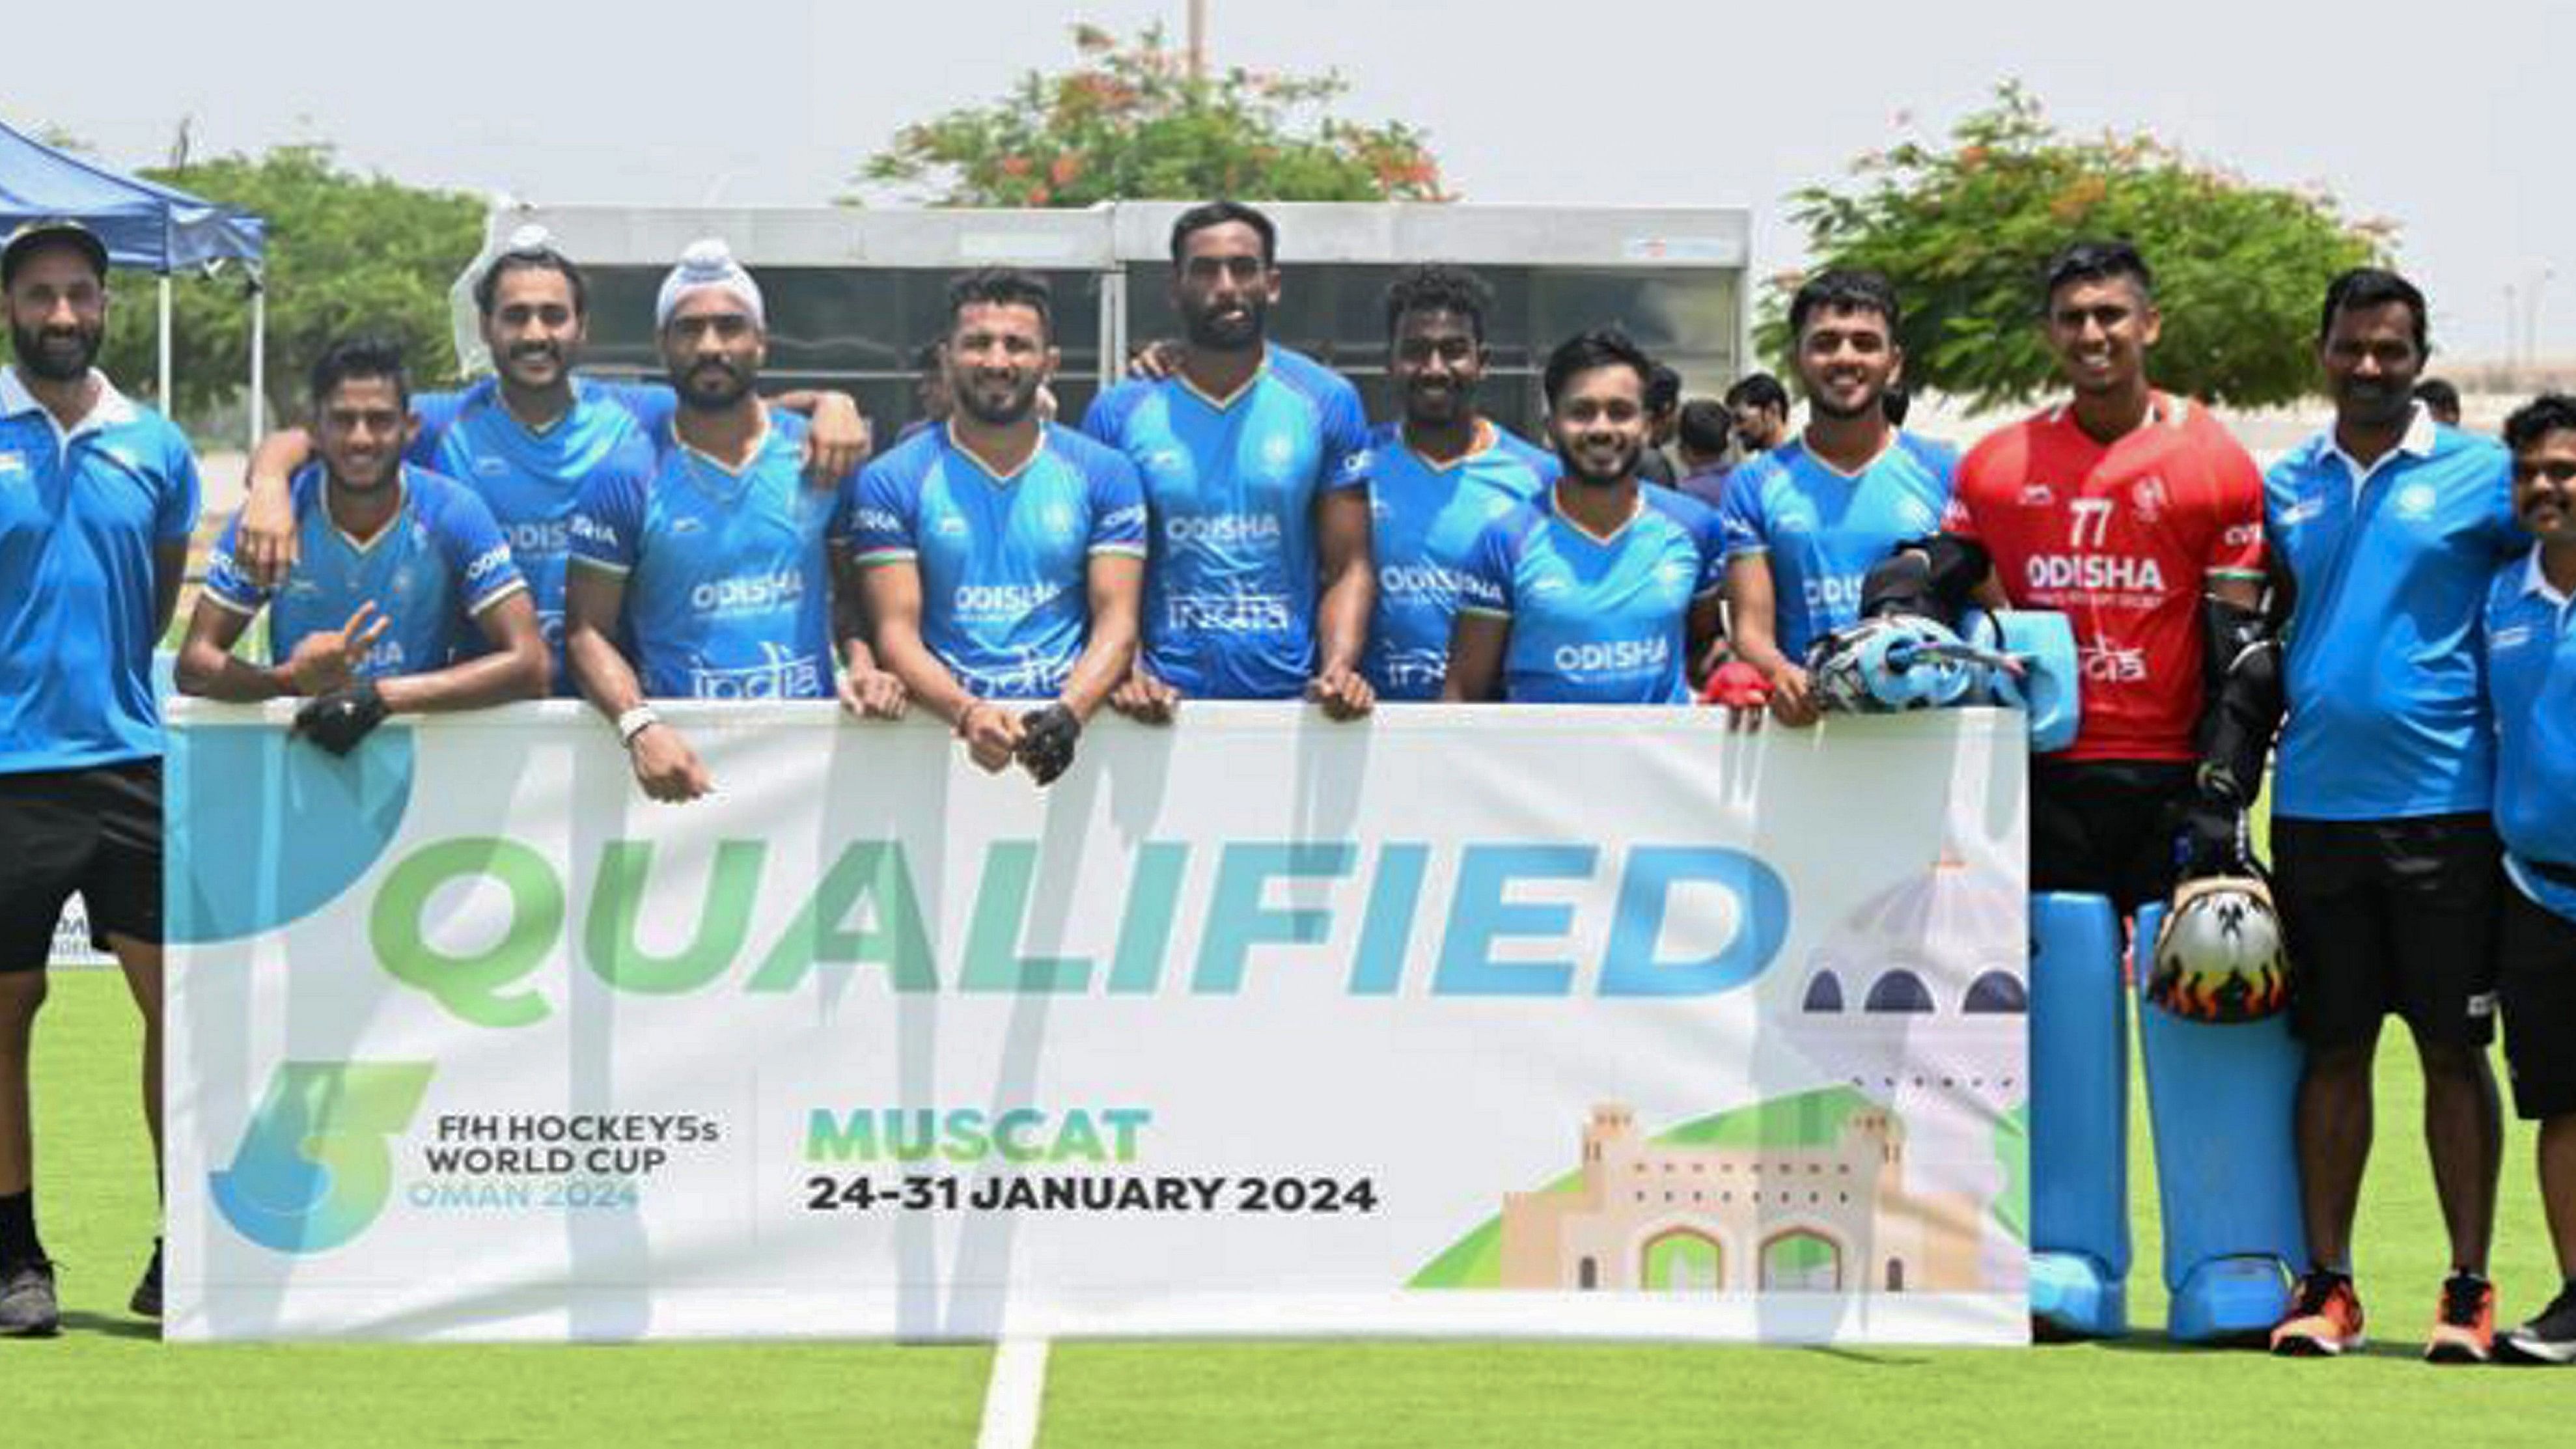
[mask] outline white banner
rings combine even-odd
[[[643,802],[609,727],[568,703],[386,726],[345,762],[285,738],[283,713],[180,704],[171,713],[168,1333],[175,1338],[1162,1335],[1434,1335],[2018,1342],[2025,1337],[2023,749],[2018,715],[1966,710],[1731,737],[1714,711],[1390,708],[1348,727],[1296,706],[1189,706],[1173,729],[1097,722],[1053,789],[975,771],[943,728],[846,722],[824,706],[666,707],[712,769],[717,794],[684,808]]]

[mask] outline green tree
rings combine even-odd
[[[2150,367],[2160,387],[2233,404],[2266,405],[2298,398],[2316,385],[2312,335],[2323,290],[2336,272],[2384,257],[2394,232],[2385,222],[2347,220],[2323,193],[2256,185],[2142,136],[2065,137],[2047,122],[2037,99],[2016,83],[2005,83],[1994,105],[1957,123],[1945,148],[1908,141],[1855,162],[1849,187],[1805,187],[1790,198],[1817,266],[1871,267],[1891,277],[1906,308],[1902,336],[1911,383],[1992,406],[2023,400],[2053,385],[2055,373],[2037,328],[2040,280],[2049,257],[2078,237],[2123,238],[2137,245],[2155,270],[2164,330]],[[1785,302],[1800,277],[1775,278],[1759,340],[1764,353],[1788,359]]]
[[[1102,29],[1079,24],[1073,28],[1078,63],[1059,75],[1030,72],[999,102],[956,110],[901,130],[890,146],[867,159],[858,179],[905,188],[927,204],[998,207],[1084,207],[1101,200],[1227,196],[1296,201],[1450,201],[1423,132],[1398,122],[1364,125],[1328,114],[1349,87],[1337,72],[1305,77],[1232,69],[1216,77],[1195,77],[1156,25],[1126,44]]]
[[[342,170],[326,143],[277,146],[256,159],[233,155],[140,173],[213,201],[255,212],[267,223],[266,273],[268,335],[265,387],[273,418],[300,415],[304,374],[328,342],[354,331],[381,332],[402,341],[417,382],[443,381],[456,373],[446,290],[479,249],[484,207],[468,195],[414,188],[380,176],[361,176]],[[229,267],[212,276],[181,276],[174,287],[174,415],[194,419],[235,400],[248,377],[250,305],[241,270]],[[153,277],[121,272],[112,282],[118,299],[102,364],[122,387],[148,396],[156,378]]]

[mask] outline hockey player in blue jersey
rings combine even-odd
[[[181,691],[237,703],[304,695],[294,730],[336,754],[345,754],[389,714],[477,708],[540,695],[548,684],[549,662],[527,586],[488,507],[456,481],[402,461],[409,421],[406,370],[395,343],[359,337],[334,343],[316,362],[311,377],[312,430],[321,459],[297,473],[292,494],[302,543],[299,560],[273,591],[251,581],[233,561],[240,521],[228,527],[213,553],[175,671]],[[234,656],[233,645],[263,609],[268,613],[267,666]],[[485,647],[473,657],[455,660],[469,634]]]
[[[1489,522],[1466,569],[1450,647],[1444,698],[1454,701],[1644,704],[1687,704],[1718,643],[1723,579],[1714,518],[1701,503],[1671,489],[1643,487],[1636,468],[1649,431],[1645,397],[1651,363],[1624,334],[1592,331],[1565,342],[1551,355],[1543,376],[1550,434],[1563,474],[1546,492]]]
[[[1806,429],[1733,470],[1724,484],[1719,512],[1726,552],[1728,609],[1734,655],[1763,676],[1771,711],[1783,724],[1806,725],[1818,717],[1804,661],[1813,642],[1858,620],[1863,576],[1899,543],[1935,532],[1948,501],[1957,454],[1947,446],[1901,432],[1885,420],[1881,398],[1902,373],[1899,302],[1888,280],[1873,272],[1832,268],[1803,283],[1788,309],[1798,377],[1809,404]]]
[[[762,403],[753,391],[765,356],[765,306],[757,284],[719,240],[694,243],[663,283],[656,301],[657,336],[680,405],[660,435],[653,470],[644,477],[609,471],[589,478],[572,518],[566,653],[584,695],[615,724],[642,790],[652,799],[679,803],[706,794],[712,779],[687,742],[645,702],[649,699],[820,699],[836,693],[835,635],[849,669],[837,692],[853,713],[901,714],[901,684],[877,669],[853,628],[835,626],[826,540],[845,536],[850,483],[830,492],[807,487],[801,478],[800,423]]]
[[[1184,323],[1186,348],[1170,377],[1126,381],[1094,400],[1083,430],[1127,455],[1142,475],[1151,526],[1140,661],[1110,703],[1141,720],[1164,720],[1180,699],[1313,699],[1335,720],[1365,716],[1376,696],[1359,668],[1373,604],[1365,419],[1356,389],[1329,369],[1266,340],[1266,313],[1280,293],[1275,228],[1267,216],[1239,203],[1214,202],[1185,211],[1172,226],[1172,300]]]
[[[522,228],[474,280],[478,325],[496,373],[459,391],[415,393],[409,462],[455,478],[480,496],[497,518],[528,583],[556,671],[557,693],[573,692],[562,658],[564,583],[572,512],[585,480],[600,469],[648,467],[652,435],[668,424],[676,396],[667,385],[610,382],[576,375],[573,369],[586,338],[588,287],[582,270],[538,227]],[[255,454],[234,562],[250,582],[270,584],[301,547],[288,513],[289,477],[310,458],[311,441],[302,429],[286,428],[264,440]],[[780,394],[777,406],[812,416],[804,446],[809,483],[832,487],[868,456],[868,429],[853,400],[840,392],[802,391]]]
[[[1042,786],[1069,768],[1082,727],[1128,673],[1135,653],[1146,547],[1144,501],[1135,469],[1121,452],[1040,418],[1037,397],[1056,366],[1050,291],[1041,278],[1015,270],[988,269],[959,276],[949,287],[950,327],[942,349],[951,414],[871,464],[859,477],[852,555],[875,627],[876,656],[924,707],[951,724],[978,765],[996,773],[1018,760]]]
[[[1397,391],[1402,417],[1371,432],[1369,495],[1377,591],[1363,669],[1381,700],[1427,701],[1440,699],[1461,578],[1486,523],[1541,494],[1558,472],[1556,460],[1478,412],[1476,394],[1490,360],[1484,325],[1492,294],[1480,278],[1460,268],[1431,263],[1405,270],[1388,289],[1389,373]]]

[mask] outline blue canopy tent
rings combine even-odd
[[[166,410],[171,393],[172,347],[170,278],[188,267],[210,272],[231,261],[242,265],[249,275],[253,307],[253,333],[250,351],[250,435],[254,446],[260,434],[265,332],[264,258],[265,224],[261,219],[144,179],[113,173],[42,144],[0,123],[0,237],[31,220],[69,216],[92,229],[107,246],[112,265],[148,270],[158,275],[159,400]]]

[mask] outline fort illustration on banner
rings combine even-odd
[[[1648,1142],[1624,1106],[1597,1107],[1582,1134],[1583,1164],[1575,1190],[1507,1194],[1501,1220],[1499,1287],[1521,1289],[1843,1292],[1980,1290],[1984,1204],[1970,1193],[1912,1192],[1906,1183],[1902,1127],[1887,1110],[1873,1106],[1851,1111],[1831,1139],[1819,1146],[1687,1145]]]

